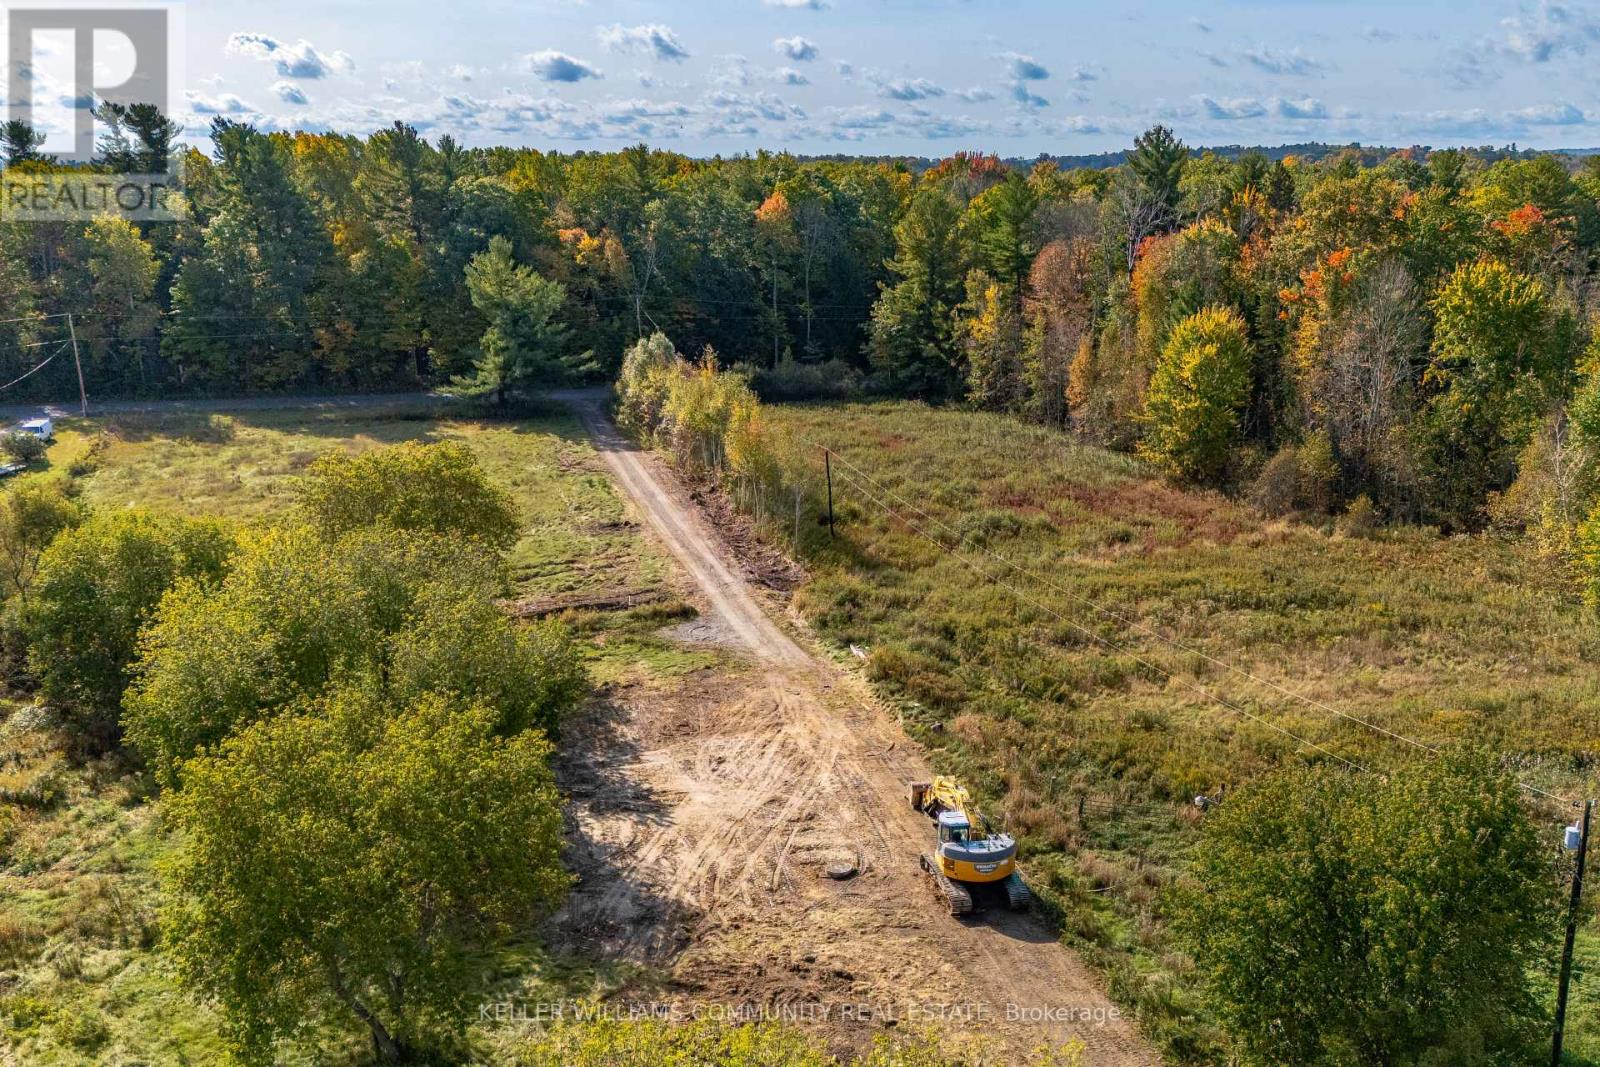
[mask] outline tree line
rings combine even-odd
[[[1600,232],[1600,159],[1401,150],[1374,164],[1356,150],[1316,160],[1195,154],[1162,126],[1142,134],[1117,168],[1063,170],[1046,159],[1026,168],[963,152],[917,172],[902,161],[802,160],[784,153],[699,160],[641,145],[609,153],[467,148],[400,124],[369,136],[267,132],[219,118],[210,157],[175,145],[176,129],[151,108],[116,112],[99,165],[140,170],[181,151],[189,218],[180,224],[0,224],[0,358],[6,381],[31,369],[73,313],[93,394],[452,386],[498,397],[579,375],[613,376],[628,344],[663,331],[686,353],[714,349],[725,364],[750,364],[758,391],[781,396],[851,385],[886,393],[1004,410],[1144,455],[1173,478],[1247,491],[1265,511],[1360,509],[1454,529],[1494,522],[1531,527],[1570,548],[1593,495],[1592,452],[1600,421],[1591,296]],[[50,170],[30,130],[11,123],[0,140],[8,171]],[[13,388],[57,395],[74,385],[64,364]]]

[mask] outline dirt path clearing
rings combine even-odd
[[[684,1001],[790,1009],[793,1017],[821,1027],[836,1042],[858,1045],[894,1017],[904,1024],[976,1031],[993,1053],[987,1063],[1017,1062],[1041,1046],[1082,1039],[1088,1065],[1157,1065],[1160,1060],[1115,1009],[1085,965],[1030,918],[991,909],[970,923],[944,915],[916,863],[931,838],[926,822],[905,804],[904,782],[929,774],[921,754],[855,678],[812,656],[773,622],[669,473],[619,437],[593,395],[571,396],[609,470],[692,580],[707,609],[751,656],[747,668],[696,675],[670,693],[614,691],[608,707],[576,727],[564,742],[565,784],[573,796],[574,854],[583,880],[556,925],[570,943],[666,968]],[[839,882],[825,876],[826,867],[842,861],[858,867],[857,876]]]

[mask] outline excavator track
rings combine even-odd
[[[947,901],[950,915],[959,916],[970,913],[973,907],[972,896],[968,890],[946,877],[938,868],[937,863],[925,854],[918,858],[922,867],[931,877]]]
[[[1003,882],[1009,909],[1013,911],[1026,911],[1032,903],[1032,894],[1023,880],[1019,872],[1013,871]]]

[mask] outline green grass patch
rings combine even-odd
[[[771,407],[771,421],[812,441],[816,461],[803,475],[813,513],[824,507],[820,449],[833,448],[837,540],[813,520],[801,524],[812,579],[797,593],[797,605],[829,642],[867,647],[869,675],[904,707],[906,724],[944,770],[962,774],[1024,839],[1025,855],[1059,901],[1064,928],[1106,971],[1116,994],[1139,1007],[1147,1029],[1178,1055],[1207,1060],[1216,1042],[1186,980],[1187,964],[1165,934],[1162,891],[1183,869],[1199,820],[1191,798],[1251,779],[1288,761],[1346,759],[1377,769],[1399,767],[1416,752],[1376,731],[1285,694],[1296,694],[1431,745],[1491,745],[1533,783],[1565,795],[1593,794],[1588,758],[1600,742],[1600,636],[1564,568],[1517,542],[1492,536],[1443,538],[1428,530],[1385,530],[1370,538],[1346,538],[1311,526],[1267,521],[1216,494],[1183,492],[1150,476],[1138,462],[1008,418],[898,403]],[[1590,1056],[1600,1049],[1592,1020],[1574,1027],[1574,1046]],[[1599,1001],[1583,982],[1574,1019],[1593,1020]],[[1541,810],[1553,838],[1567,811]]]
[[[385,408],[255,411],[224,415],[120,415],[92,428],[75,420],[66,423],[49,457],[52,465],[68,466],[88,451],[90,441],[101,440],[93,471],[84,479],[85,497],[97,507],[135,506],[245,519],[268,515],[284,507],[295,478],[326,450],[357,452],[404,441],[458,440],[472,448],[493,480],[511,493],[526,522],[524,535],[508,557],[517,593],[530,596],[651,585],[664,579],[670,568],[610,481],[576,419],[566,414],[502,420],[448,417],[436,407],[399,406]]]

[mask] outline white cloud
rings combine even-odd
[[[835,129],[846,130],[864,130],[879,129],[893,124],[895,120],[894,114],[886,110],[860,106],[829,109],[831,117],[831,124]]]
[[[829,6],[826,0],[762,0],[766,6],[789,9],[798,9],[821,10]]]
[[[1508,112],[1506,118],[1532,125],[1577,125],[1586,123],[1588,119],[1583,111],[1570,103],[1562,103],[1528,107]]]
[[[980,86],[975,86],[954,91],[954,95],[963,100],[972,103],[979,103],[993,100],[996,95],[992,89]]]
[[[1042,80],[1050,78],[1050,72],[1031,56],[1013,52],[1003,53],[1002,58],[1008,62],[1010,76],[1020,81],[1033,80]]]
[[[1322,101],[1311,97],[1307,97],[1298,100],[1288,99],[1279,99],[1276,103],[1276,111],[1281,117],[1299,120],[1320,120],[1328,117],[1328,110]]]
[[[1437,110],[1419,114],[1401,116],[1401,121],[1409,129],[1440,135],[1457,137],[1480,136],[1497,136],[1502,132],[1500,126],[1484,109],[1473,108],[1461,110]]]
[[[678,101],[653,101],[641,99],[612,100],[600,108],[601,118],[610,123],[633,123],[638,120],[651,119],[681,119],[692,115],[692,108]]]
[[[810,85],[809,79],[800,71],[791,67],[781,67],[771,72],[771,77],[782,84],[794,86]]]
[[[1589,44],[1600,38],[1600,22],[1587,12],[1550,0],[1543,0],[1533,14],[1505,18],[1501,24],[1506,32],[1502,46],[1507,53],[1529,62],[1544,63],[1564,53],[1581,54],[1586,51]]]
[[[1259,100],[1251,98],[1232,98],[1218,99],[1202,94],[1194,97],[1194,101],[1206,117],[1214,120],[1231,121],[1261,117],[1267,114],[1267,107]]]
[[[814,42],[800,35],[786,38],[778,38],[773,41],[774,50],[792,60],[797,61],[810,61],[816,59],[820,51]]]
[[[879,88],[880,94],[888,98],[905,101],[912,101],[944,96],[945,92],[943,88],[924,78],[894,80],[883,83]]]
[[[587,79],[597,79],[603,77],[602,72],[588,62],[555,50],[544,50],[523,57],[522,63],[526,70],[545,81],[574,83]]]
[[[748,94],[719,90],[706,95],[705,103],[728,120],[747,123],[759,119],[779,122],[805,118],[804,109],[787,103],[772,93],[767,92]]]
[[[286,103],[299,106],[304,106],[309,102],[305,92],[297,85],[289,81],[278,81],[271,86],[271,91],[281,100]]]
[[[1244,60],[1259,69],[1270,73],[1284,75],[1306,75],[1318,72],[1325,67],[1322,63],[1303,53],[1298,47],[1287,51],[1275,49],[1264,45],[1242,52]]]
[[[913,105],[900,113],[864,106],[827,108],[827,123],[818,133],[833,140],[855,143],[865,141],[874,134],[891,133],[934,140],[992,135],[996,132],[993,123],[969,117],[930,111]]]
[[[1024,108],[1037,109],[1048,106],[1048,100],[1043,97],[1033,93],[1028,89],[1026,81],[1018,80],[1012,87],[1012,98]]]
[[[254,110],[235,94],[225,93],[214,96],[209,96],[189,89],[184,94],[192,112],[199,115],[220,115],[243,114]]]
[[[602,45],[610,51],[652,55],[658,60],[680,62],[689,57],[690,53],[683,45],[671,28],[660,24],[643,24],[631,27],[615,24],[597,29],[597,34]]]
[[[743,55],[731,54],[721,57],[721,65],[712,72],[711,80],[714,85],[724,89],[745,88],[752,82],[752,76],[749,61]]]
[[[280,78],[320,79],[332,74],[349,74],[355,71],[354,61],[342,50],[325,54],[303,39],[291,45],[265,34],[250,32],[236,32],[229,37],[225,47],[226,53],[272,62]]]

